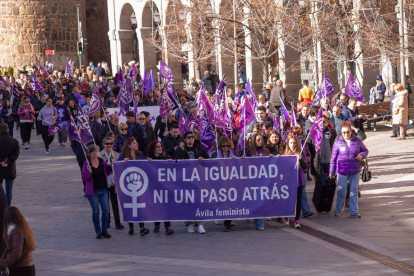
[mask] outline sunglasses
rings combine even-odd
[[[113,145],[113,143],[105,143],[105,145]]]
[[[124,129],[120,129],[120,131],[127,131],[127,128],[122,128]]]
[[[31,101],[25,101],[25,103],[29,103]]]
[[[231,146],[229,145],[223,145],[220,147],[225,148],[229,148]]]
[[[328,123],[325,121],[323,121],[323,123]]]
[[[105,112],[105,114],[109,114],[109,112]]]
[[[145,120],[145,118],[140,118],[137,120],[141,121]]]

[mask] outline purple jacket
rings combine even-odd
[[[368,154],[368,150],[363,143],[357,136],[353,135],[351,139],[350,148],[347,144],[346,141],[344,141],[342,136],[340,136],[333,146],[330,164],[330,174],[333,175],[337,174],[346,175],[354,175],[360,173],[361,169],[360,166],[360,162],[355,158],[359,154],[364,158],[366,158]]]
[[[82,170],[82,181],[86,182],[85,190],[85,194],[87,195],[94,196],[94,186],[92,174],[87,170],[87,167],[90,161],[87,161],[86,163],[85,161]],[[108,182],[107,178],[112,172],[112,167],[106,163],[103,159],[99,158],[99,161],[103,163],[105,175],[106,175],[105,180],[106,178],[106,187]]]

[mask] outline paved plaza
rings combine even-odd
[[[92,275],[408,275],[394,267],[382,264],[376,258],[362,255],[356,250],[343,246],[344,242],[350,242],[385,257],[408,264],[408,269],[414,269],[414,138],[412,134],[403,142],[388,137],[392,134],[389,128],[379,126],[377,132],[369,131],[365,143],[370,151],[369,160],[374,179],[362,185],[362,196],[360,200],[360,212],[363,219],[351,219],[345,211],[340,218],[333,217],[333,212],[318,214],[311,205],[315,216],[300,220],[304,226],[302,230],[285,227],[273,220],[266,220],[265,231],[256,231],[253,221],[236,221],[237,226],[229,233],[223,231],[224,227],[213,222],[205,223],[206,235],[189,234],[181,222],[172,222],[175,235],[165,236],[163,232],[157,234],[151,233],[146,236],[128,235],[128,225],[124,222],[125,230],[109,229],[112,239],[95,240],[90,204],[83,194],[79,167],[70,147],[60,148],[56,141],[52,144],[50,156],[45,156],[41,136],[32,137],[32,150],[22,150],[17,163],[18,176],[14,185],[13,205],[20,207],[34,231],[37,247],[34,257],[37,274],[41,276]],[[307,188],[310,203],[314,186],[309,181]],[[312,235],[317,230],[335,239],[325,239],[323,235]],[[148,228],[152,230],[153,226],[147,223]]]

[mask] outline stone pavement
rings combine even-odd
[[[253,222],[238,221],[234,231],[227,233],[222,225],[216,225],[212,222],[205,223],[207,234],[188,234],[182,223],[176,222],[172,224],[176,234],[169,236],[151,233],[144,237],[128,235],[127,230],[110,229],[111,239],[96,240],[92,223],[89,202],[83,196],[80,171],[70,147],[60,148],[55,140],[51,147],[51,154],[46,157],[40,135],[32,138],[32,150],[22,150],[18,163],[18,176],[14,185],[13,204],[19,207],[28,220],[34,232],[37,245],[34,257],[38,276],[63,275],[406,275],[401,272],[299,230],[286,227],[272,220],[266,220],[265,232],[255,231]],[[363,185],[360,206],[361,219],[350,219],[347,214],[335,219],[332,213],[315,214],[312,218],[301,220],[303,224],[365,247],[374,251],[410,264],[414,265],[414,241],[413,237],[414,219],[414,169],[412,165],[414,160],[413,135],[405,141],[392,140],[389,129],[378,127],[378,132],[369,132],[366,144],[370,151],[370,163],[373,174],[372,181]],[[310,204],[314,187],[309,181],[307,187]],[[153,225],[147,224],[151,230]]]

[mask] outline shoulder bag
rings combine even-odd
[[[364,159],[364,164],[361,177],[362,182],[369,182],[371,179],[371,175],[372,177],[371,170],[370,172],[369,167],[367,159]]]

